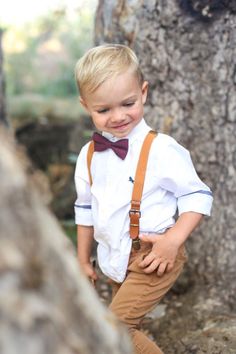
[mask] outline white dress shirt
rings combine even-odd
[[[131,246],[131,239],[129,235],[129,212],[135,172],[142,144],[146,135],[151,128],[143,120],[134,128],[127,138],[129,139],[129,149],[126,157],[123,161],[110,149],[100,152],[94,152],[91,165],[91,171],[93,183],[90,188],[87,164],[87,154],[89,143],[83,147],[78,157],[75,173],[75,182],[77,194],[77,199],[75,203],[75,224],[94,226],[94,237],[98,243],[98,262],[102,272],[118,283],[125,279]],[[178,208],[178,214],[191,211],[209,215],[213,200],[211,191],[200,179],[196,173],[189,152],[168,135],[159,133],[152,143],[148,161],[141,205],[140,233],[162,233],[176,222],[174,217]],[[104,136],[113,141],[119,140],[108,133],[104,132]]]

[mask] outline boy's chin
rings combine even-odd
[[[120,133],[111,133],[113,136],[120,139],[121,138],[126,138],[129,134],[129,132],[124,132]]]
[[[111,129],[110,133],[117,138],[124,138],[128,136],[131,131],[133,131],[131,130],[134,128],[129,125],[126,126],[126,127],[119,129]]]

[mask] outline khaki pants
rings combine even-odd
[[[153,309],[172,286],[180,274],[187,259],[185,252],[184,246],[181,247],[177,256],[174,268],[171,272],[165,274],[161,277],[157,276],[156,271],[150,274],[145,274],[141,268],[138,265],[145,256],[150,252],[152,245],[147,243],[141,243],[141,249],[137,251],[132,249],[129,262],[127,276],[123,283],[119,284],[112,282],[113,297],[110,306],[111,311],[127,326],[130,333],[136,354],[158,354],[163,353],[157,345],[153,342],[139,330],[141,322],[145,315]]]

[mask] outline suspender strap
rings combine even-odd
[[[146,171],[149,153],[152,143],[157,134],[155,131],[150,131],[144,140],[141,150],[135,176],[132,197],[131,204],[131,208],[129,212],[130,222],[130,236],[132,239],[132,244],[135,249],[139,249],[140,247],[138,235],[139,235],[139,220],[141,216],[140,208]]]
[[[92,184],[91,167],[92,155],[93,157],[94,149],[94,143],[92,140],[89,145],[89,146],[87,154],[87,166],[89,177],[90,187]]]
[[[149,153],[153,139],[157,136],[157,132],[153,131],[149,131],[144,140],[141,150],[136,170],[133,189],[132,195],[131,206],[129,213],[130,221],[130,236],[132,239],[132,244],[135,249],[140,249],[140,242],[138,237],[139,233],[139,220],[141,216],[140,208],[146,171]],[[92,157],[94,152],[94,143],[95,142],[91,141],[88,149],[87,158],[87,165],[89,177],[90,185],[92,185],[91,166]]]

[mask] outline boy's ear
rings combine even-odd
[[[88,111],[88,107],[84,99],[80,96],[79,99],[80,103],[83,107],[84,109]]]
[[[146,102],[148,90],[148,82],[146,81],[144,81],[142,85],[142,103],[145,104]]]

